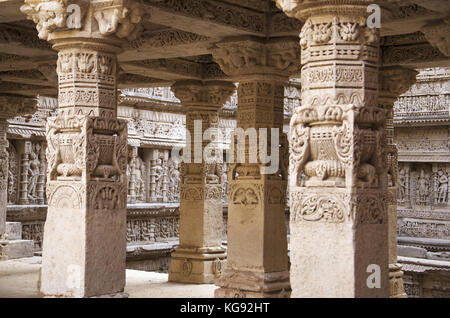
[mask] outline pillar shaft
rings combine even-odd
[[[335,1],[331,4],[320,0],[313,3],[294,0],[289,2],[278,1],[278,5],[290,15],[305,21],[300,34],[302,73],[302,105],[294,111],[290,124],[290,232],[291,280],[293,297],[389,297],[386,195],[387,173],[383,166],[385,149],[384,140],[384,110],[378,106],[378,90],[379,30],[366,27],[367,7],[371,1]],[[302,171],[307,177],[305,185],[299,181]]]
[[[205,283],[213,283],[216,277],[220,276],[226,255],[225,249],[222,245],[223,221],[222,182],[222,153],[219,148],[220,144],[210,144],[210,136],[218,137],[219,111],[226,101],[232,94],[235,88],[233,84],[228,82],[178,81],[171,87],[175,95],[186,109],[186,126],[187,132],[186,145],[183,162],[181,166],[180,185],[180,244],[172,255],[169,277],[169,281],[180,282]],[[205,150],[215,148],[217,157],[207,158]]]
[[[228,254],[226,271],[216,283],[220,288],[215,291],[215,297],[289,297],[290,291],[286,227],[285,218],[287,175],[287,140],[283,134],[284,87],[289,75],[298,70],[298,49],[297,40],[287,38],[265,41],[248,38],[227,41],[218,43],[214,55],[223,70],[239,82],[238,95],[237,129],[235,132],[233,162],[229,164],[228,181],[229,186],[228,201],[228,219],[227,240]],[[240,152],[244,155],[241,159]],[[265,153],[269,158],[264,158]]]
[[[76,29],[71,25],[63,25],[57,21],[66,21],[67,4],[49,5],[44,1],[26,0],[21,9],[31,19],[36,22],[40,38],[53,42],[53,48],[58,51],[57,73],[58,77],[58,115],[47,119],[47,195],[48,207],[44,233],[41,271],[39,284],[41,293],[45,296],[86,297],[123,293],[125,282],[126,241],[127,163],[127,121],[117,119],[117,55],[121,50],[123,43],[120,39],[129,36],[135,29],[143,10],[137,10],[132,1],[92,1],[81,7],[81,25]],[[52,12],[56,19],[47,19]],[[121,16],[120,25],[117,16]]]
[[[6,239],[5,234],[6,229],[7,193],[8,171],[8,162],[9,164],[7,147],[8,147],[7,133],[8,129],[8,123],[6,119],[0,117],[0,240]],[[0,260],[2,257],[1,252],[0,254]]]
[[[47,156],[48,162],[47,193],[48,209],[44,232],[43,255],[40,286],[40,290],[44,295],[86,297],[116,293],[123,291],[125,283],[126,231],[126,176],[127,150],[127,128],[126,121],[116,119],[116,58],[114,53],[85,48],[75,47],[61,49],[58,58],[59,93],[59,112],[57,117],[48,118],[47,129]]]
[[[416,71],[401,67],[384,67],[380,69],[379,78],[379,106],[386,110],[385,120],[386,156],[387,182],[387,199],[388,229],[389,263],[390,298],[407,297],[403,285],[403,273],[401,270],[401,265],[397,263],[397,207],[398,175],[398,153],[397,146],[394,140],[394,103],[400,94],[404,93],[415,81]]]

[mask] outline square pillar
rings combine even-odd
[[[26,0],[20,10],[36,23],[40,38],[51,42],[58,53],[57,71],[58,77],[58,116],[48,118],[46,130],[47,138],[47,194],[48,208],[45,226],[39,289],[42,296],[61,297],[87,297],[123,294],[125,283],[126,242],[127,164],[127,122],[117,118],[117,77],[118,73],[117,54],[121,52],[126,38],[132,38],[137,31],[143,11],[136,2],[118,0],[113,3],[101,0],[88,2],[81,10],[77,28],[65,24],[69,3],[55,3],[46,1]]]
[[[287,2],[279,0],[276,4],[289,15],[305,21],[300,33],[302,73],[302,106],[294,110],[290,125],[290,233],[291,279],[292,297],[389,297],[387,190],[387,171],[385,167],[385,110],[378,106],[378,65],[380,57],[379,40],[379,29],[367,27],[367,8],[371,1],[336,1],[332,3],[322,0],[307,3],[297,0]],[[299,180],[303,172],[307,176],[304,184]]]
[[[180,174],[180,244],[172,254],[169,276],[169,281],[188,283],[212,283],[221,275],[226,256],[226,250],[222,245],[223,220],[222,185],[222,150],[218,140],[219,110],[235,90],[235,86],[229,82],[214,81],[210,82],[192,81],[178,81],[172,87],[172,91],[186,109],[186,124],[187,134]],[[211,158],[205,158],[208,145],[215,155]],[[214,134],[216,139],[212,142]]]
[[[289,297],[290,293],[289,271],[285,214],[286,200],[288,148],[287,139],[283,132],[284,108],[284,85],[288,80],[289,75],[297,71],[299,51],[296,39],[287,38],[264,40],[253,38],[228,39],[216,44],[213,54],[223,71],[239,82],[238,97],[237,128],[232,146],[234,153],[230,156],[234,161],[228,165],[228,181],[229,185],[227,238],[228,250],[227,266],[224,273],[216,283],[219,287],[215,292],[215,297],[238,297],[242,298],[263,297]],[[240,158],[240,150],[244,156]]]
[[[398,153],[397,146],[394,140],[394,104],[397,99],[402,93],[406,92],[416,79],[417,71],[401,67],[381,67],[379,73],[379,106],[386,110],[385,121],[386,162],[385,167],[387,170],[387,196],[388,232],[389,256],[389,271],[390,293],[390,298],[403,298],[407,297],[403,284],[403,272],[401,269],[401,265],[397,263],[397,198],[399,179],[405,176],[399,176],[398,165]],[[401,198],[405,198],[404,193]],[[404,180],[400,181],[404,184]]]

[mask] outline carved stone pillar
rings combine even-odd
[[[229,39],[217,44],[217,48],[213,51],[214,58],[220,65],[223,71],[239,82],[238,91],[238,101],[237,126],[241,131],[242,135],[236,132],[234,142],[234,162],[229,164],[228,183],[228,220],[227,243],[228,250],[227,265],[224,273],[216,283],[220,288],[215,291],[215,297],[289,297],[290,291],[286,228],[285,217],[287,174],[287,141],[283,136],[284,85],[288,80],[289,75],[299,71],[299,55],[298,40],[294,38],[285,38],[265,41],[253,38]],[[245,145],[245,160],[238,161],[239,144]],[[260,155],[270,153],[269,163]],[[273,163],[276,169],[268,169]]]
[[[394,115],[394,111],[393,107],[396,100],[402,93],[406,92],[416,79],[417,72],[413,70],[401,67],[385,67],[380,69],[379,76],[379,93],[378,104],[386,111],[385,120],[386,161],[385,169],[387,169],[387,193],[388,233],[389,255],[389,269],[390,291],[390,297],[395,298],[402,298],[407,297],[403,285],[403,273],[401,270],[401,265],[397,263],[397,202],[398,180],[398,152],[396,143],[394,141],[394,125],[393,121]]]
[[[6,223],[8,188],[8,170],[9,166],[8,143],[7,137],[8,129],[8,124],[7,119],[26,114],[33,113],[37,108],[36,102],[32,99],[16,96],[0,95],[0,260],[5,260],[12,258],[21,257],[22,251],[33,250],[33,241],[24,241],[17,237],[13,238],[14,241],[8,240],[8,236],[6,232]],[[23,257],[29,256],[31,255],[23,255]]]
[[[128,188],[129,200],[130,203],[135,203],[136,201],[136,175],[137,155],[138,157],[137,151],[137,147],[133,147],[132,150],[131,158],[130,163],[130,180],[128,184]]]
[[[125,284],[126,237],[127,165],[127,122],[117,118],[117,54],[122,51],[123,39],[135,31],[142,12],[129,1],[93,1],[81,3],[81,19],[79,29],[74,29],[75,25],[65,25],[68,13],[66,2],[26,0],[21,10],[36,23],[40,38],[50,41],[58,52],[57,68],[59,88],[58,101],[59,107],[58,116],[48,118],[47,127],[47,193],[48,209],[44,232],[44,238],[39,286],[41,294],[45,296],[86,297],[116,294],[123,292]]]
[[[21,163],[20,189],[19,191],[20,195],[19,200],[19,204],[25,205],[30,203],[28,196],[28,188],[29,180],[28,182],[29,164],[29,157],[31,150],[31,142],[29,141],[25,141],[24,143],[22,156]]]
[[[180,183],[180,244],[172,255],[169,276],[169,281],[178,282],[203,283],[213,283],[215,278],[219,276],[226,256],[226,250],[222,245],[223,214],[222,209],[222,163],[212,158],[204,158],[204,151],[210,142],[209,137],[218,137],[219,111],[236,88],[232,83],[216,81],[209,82],[193,81],[178,81],[172,87],[172,91],[186,109],[186,129],[190,134],[190,138],[186,137],[186,147],[183,154],[184,160],[181,165]],[[206,130],[210,132],[211,136],[202,137]],[[215,144],[216,152],[221,145]]]
[[[8,123],[6,119],[0,117],[0,240],[7,239],[4,236],[6,230],[7,194],[8,170],[8,150],[7,152],[8,144],[7,135],[8,127]]]
[[[277,4],[290,16],[305,21],[300,34],[302,73],[302,106],[295,110],[290,123],[290,234],[291,280],[293,297],[389,297],[388,264],[388,222],[386,210],[386,195],[387,173],[383,165],[385,160],[384,129],[384,110],[378,106],[378,90],[379,30],[366,27],[367,6],[373,2],[369,0],[308,1],[296,0],[286,1],[278,0]],[[299,179],[303,171],[307,178],[303,186]]]
[[[44,204],[45,202],[45,198],[46,168],[45,151],[46,147],[44,142],[43,142],[39,144],[39,153],[37,154],[39,159],[40,166],[39,167],[39,175],[38,177],[36,190],[37,196],[37,204]]]

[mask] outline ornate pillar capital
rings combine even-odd
[[[298,45],[298,39],[295,37],[286,37],[268,40],[252,37],[240,37],[226,40],[215,44],[217,45],[211,50],[215,60],[221,67],[223,72],[238,80],[260,77],[267,78],[268,75],[281,81],[286,81],[288,77],[300,71],[300,51]]]
[[[199,106],[218,108],[222,107],[233,93],[236,87],[233,83],[225,81],[204,81],[206,82],[195,80],[182,80],[174,83],[171,87],[174,94],[181,102],[183,106],[191,107],[194,106],[201,107]]]
[[[406,92],[411,86],[411,85],[415,83],[418,72],[415,70],[399,66],[394,66],[390,67],[381,67],[379,70],[379,98],[388,98],[392,99],[392,107],[394,101],[402,94]]]
[[[311,16],[324,15],[352,15],[359,18],[367,12],[367,6],[374,2],[371,0],[313,0],[272,0],[276,2],[277,7],[283,11],[287,16],[301,20],[305,20]]]
[[[126,39],[131,40],[135,38],[140,29],[139,24],[142,19],[143,11],[142,7],[136,0],[95,0],[91,1],[83,0],[25,0],[25,4],[20,7],[21,11],[26,14],[28,19],[36,23],[39,38],[56,43],[73,39],[77,42],[85,40],[104,42],[105,40],[114,41],[120,43],[119,39]]]
[[[9,119],[18,116],[34,113],[37,109],[37,99],[13,95],[6,95],[2,94],[0,97],[0,119]]]
[[[431,45],[437,48],[446,56],[450,56],[450,39],[449,35],[450,31],[450,17],[439,21],[430,23],[424,26],[421,30],[425,37]]]

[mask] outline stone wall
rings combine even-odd
[[[419,264],[422,259],[427,259],[432,256],[446,262],[450,262],[450,155],[450,68],[420,69],[416,83],[395,102],[395,112],[394,123],[396,127],[396,139],[398,150],[398,241],[401,246],[423,248],[424,254],[413,255],[414,261],[404,264],[406,293],[412,297],[429,297],[450,296],[450,286],[448,280],[448,273],[439,267],[431,270]],[[409,256],[404,248],[399,248],[399,256]]]

